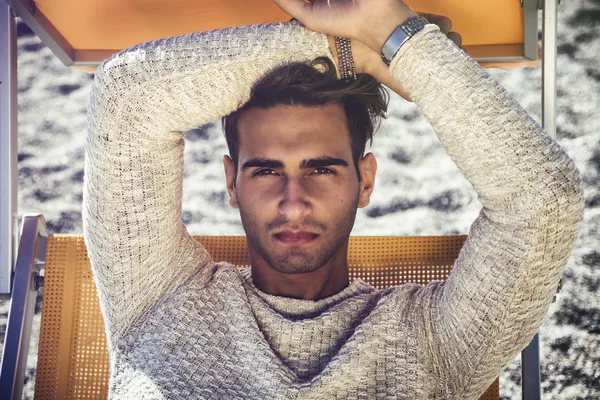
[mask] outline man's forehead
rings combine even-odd
[[[325,156],[332,157],[339,157],[344,154],[351,154],[350,137],[344,112],[340,105],[329,105],[320,107],[278,106],[267,109],[251,109],[244,113],[238,122],[238,128],[239,136],[238,140],[240,156],[246,152],[248,158],[260,157],[277,159],[290,156],[292,152],[303,158],[312,158]]]

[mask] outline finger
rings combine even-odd
[[[420,13],[420,15],[426,19],[431,23],[439,26],[441,31],[445,34],[451,31],[452,25],[452,21],[447,17],[435,14],[425,13]]]
[[[461,47],[462,43],[462,39],[461,35],[456,32],[449,32],[447,35],[449,39],[453,41],[458,47]]]
[[[304,0],[272,0],[278,6],[286,13],[297,19],[306,25],[306,20],[310,14],[312,8],[312,4]]]

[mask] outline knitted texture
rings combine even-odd
[[[285,63],[331,56],[326,37],[293,24],[244,27],[182,36],[138,45],[107,60],[98,70],[90,101],[84,189],[84,231],[106,324],[111,360],[110,397],[141,399],[193,398],[312,399],[391,398],[416,399],[475,399],[491,384],[503,366],[530,341],[546,313],[575,240],[582,214],[582,198],[578,171],[565,153],[499,85],[431,24],[415,36],[397,54],[390,67],[393,76],[406,88],[436,131],[445,148],[478,193],[483,206],[448,280],[423,286],[407,285],[380,291],[357,279],[337,295],[313,302],[264,294],[253,285],[250,270],[240,270],[225,263],[214,264],[201,246],[192,239],[181,222],[184,132],[234,111],[248,99],[252,84],[271,69]]]

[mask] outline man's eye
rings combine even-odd
[[[312,174],[319,175],[327,175],[332,174],[330,175],[335,175],[335,171],[332,170],[332,169],[324,167],[319,167],[321,168],[315,168],[312,172]]]
[[[256,170],[252,175],[254,177],[269,176],[273,175],[277,175],[277,173],[275,170],[271,169],[258,169],[260,170]]]

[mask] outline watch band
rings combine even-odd
[[[410,18],[400,25],[396,29],[391,35],[383,46],[381,55],[384,62],[389,65],[394,57],[402,46],[413,36],[424,28],[428,22],[428,21],[418,15]]]

